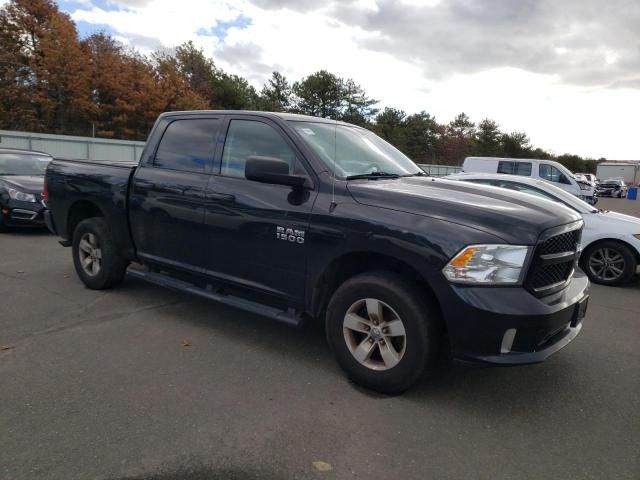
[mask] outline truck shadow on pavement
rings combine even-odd
[[[183,322],[214,338],[221,338],[238,345],[239,349],[247,348],[264,351],[266,362],[283,355],[283,345],[287,346],[284,353],[290,363],[298,362],[304,365],[301,369],[306,370],[312,369],[314,377],[330,375],[332,381],[372,399],[382,401],[396,397],[377,393],[363,388],[349,381],[335,361],[325,339],[324,327],[320,321],[309,322],[298,330],[263,317],[183,293],[176,293],[177,301],[174,305],[182,313],[175,316],[175,322]],[[451,360],[446,353],[442,354],[431,376],[400,396],[404,399],[420,402],[452,402],[462,407],[466,405],[474,409],[485,407],[492,409],[511,401],[518,403],[522,401],[523,392],[527,393],[529,404],[534,403],[537,396],[546,397],[552,396],[559,388],[571,390],[576,372],[573,363],[576,359],[565,358],[562,350],[542,364],[510,367],[489,366],[459,363]],[[117,291],[127,294],[136,295],[145,291],[149,297],[162,296],[166,290],[128,277],[125,286]]]

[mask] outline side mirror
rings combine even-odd
[[[271,157],[259,156],[251,156],[246,160],[245,171],[245,176],[247,179],[263,183],[285,185],[293,187],[304,187],[307,182],[306,177],[302,176],[289,174],[289,164],[281,159]]]
[[[560,174],[559,182],[563,184],[571,184],[570,180],[563,174]]]

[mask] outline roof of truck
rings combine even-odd
[[[237,114],[258,116],[270,118],[279,118],[286,121],[306,121],[320,123],[336,124],[350,126],[357,126],[355,125],[341,121],[337,121],[333,119],[292,113],[260,111],[238,110],[193,110],[191,111],[175,111],[162,113],[160,117],[179,115],[179,116],[194,114],[192,115],[207,114],[223,114],[227,115],[232,114]]]

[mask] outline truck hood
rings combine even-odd
[[[0,184],[4,184],[11,188],[27,193],[41,194],[44,186],[44,175],[34,176],[4,176],[4,175],[0,177]]]
[[[543,231],[550,228],[581,220],[581,216],[576,212],[558,203],[527,194],[495,187],[426,177],[405,177],[407,178],[350,181],[347,187],[354,200],[362,204],[430,217],[471,227],[496,236],[511,244],[534,245]]]

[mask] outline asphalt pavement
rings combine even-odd
[[[85,289],[73,271],[70,252],[45,232],[18,231],[0,235],[0,479],[155,479],[159,480],[268,479],[623,479],[640,479],[640,279],[624,288],[594,286],[583,330],[575,341],[543,364],[508,368],[470,367],[444,363],[431,379],[399,397],[375,395],[351,384],[337,367],[318,326],[296,330],[260,317],[129,278],[117,289],[101,292]],[[606,198],[597,206],[640,216],[640,203]]]

